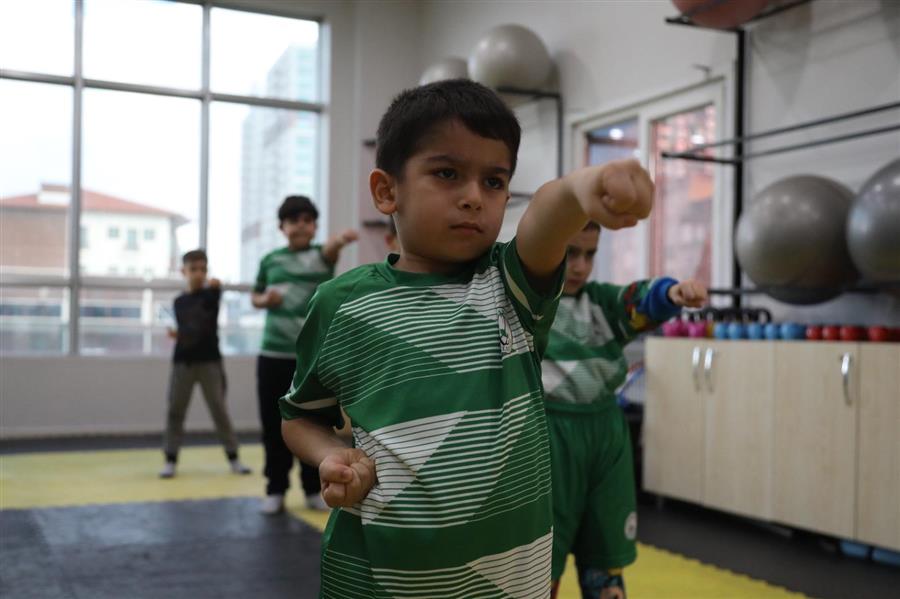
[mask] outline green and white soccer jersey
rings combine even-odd
[[[549,592],[552,525],[549,451],[540,380],[540,358],[554,314],[562,272],[553,292],[543,296],[531,291],[525,278],[513,244],[497,244],[468,271],[453,277],[397,271],[387,263],[360,267],[319,287],[297,345],[298,368],[290,391],[280,402],[284,419],[314,415],[336,425],[340,422],[340,405],[351,417],[355,444],[375,460],[378,483],[364,500],[352,508],[333,510],[324,538],[322,570],[322,597],[344,599],[377,597],[546,598]]]
[[[593,282],[587,283],[578,294],[561,298],[543,362],[543,382],[547,401],[588,406],[614,400],[615,390],[625,381],[628,366],[622,348],[637,335],[658,325],[638,308],[651,288],[653,281],[640,281],[624,287]]]
[[[263,335],[261,354],[273,357],[294,358],[296,340],[306,316],[310,299],[320,284],[332,278],[334,266],[326,261],[321,252],[321,246],[313,245],[305,249],[294,251],[286,247],[275,250],[265,256],[261,261],[254,291],[260,293],[270,288],[278,290],[284,299],[281,305],[267,310]]]

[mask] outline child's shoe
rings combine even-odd
[[[274,494],[265,496],[261,501],[260,512],[266,515],[275,515],[284,511],[284,494]]]
[[[243,475],[247,475],[252,473],[252,471],[249,467],[245,465],[238,459],[229,460],[230,468],[233,474]]]
[[[159,477],[165,479],[174,478],[176,471],[176,463],[166,461],[163,468],[159,473]]]

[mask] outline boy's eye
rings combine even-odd
[[[444,168],[436,171],[435,173],[438,177],[443,179],[452,180],[456,178],[456,171],[451,168]]]
[[[504,180],[498,177],[488,177],[485,182],[487,186],[491,189],[496,190],[501,190],[505,189],[505,184]]]

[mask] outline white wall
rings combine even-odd
[[[4,357],[0,363],[0,438],[86,434],[114,434],[163,432],[165,423],[167,384],[171,362],[169,357],[102,358],[61,356],[53,357]],[[255,381],[255,356],[226,358],[225,365],[228,381],[228,408],[237,431],[255,431],[259,429]],[[193,397],[186,425],[188,430],[210,431],[214,429],[198,387]]]
[[[702,80],[702,75],[695,65],[705,65],[719,72],[729,72],[735,58],[733,34],[664,24],[664,18],[676,13],[669,0],[578,2],[492,2],[431,0],[422,4],[422,48],[423,66],[447,55],[466,56],[486,31],[499,24],[516,23],[532,29],[542,38],[558,68],[556,83],[565,100],[567,121],[620,109]],[[761,130],[900,99],[900,3],[889,0],[818,1],[751,26],[747,99],[748,131]],[[747,163],[745,196],[749,204],[754,193],[769,183],[789,174],[816,173],[831,176],[856,190],[868,175],[900,153],[900,135],[892,134]],[[751,303],[769,305],[780,318],[793,318],[808,322],[900,323],[900,298],[883,294],[872,297],[848,294],[837,300],[812,308],[797,308],[754,297]],[[522,190],[553,175],[545,119],[541,119],[538,133],[529,130],[535,118],[518,112],[526,131],[519,163],[524,165],[511,187]],[[824,134],[837,134],[900,121],[900,110],[821,130]],[[784,137],[777,142],[791,143],[813,138],[819,131]],[[503,229],[511,232],[515,218],[509,218]],[[731,255],[730,243],[716,250]],[[538,143],[529,143],[528,135],[540,137]],[[770,145],[761,143],[747,150],[763,149]],[[573,145],[570,139],[565,145],[568,153]],[[567,156],[567,169],[575,163]]]
[[[900,3],[884,0],[856,0],[852,2],[818,1],[787,12],[781,16],[762,22],[752,31],[751,40],[748,99],[748,130],[765,130],[900,100]],[[754,195],[773,182],[789,175],[812,174],[833,178],[857,192],[865,180],[887,162],[900,156],[900,132],[892,133],[763,158],[747,162],[745,198],[749,206]],[[812,323],[900,324],[900,297],[883,294],[873,296],[848,294],[826,303],[808,307],[791,306],[764,298],[754,299],[754,303],[768,306],[777,318]],[[900,109],[750,144],[747,152],[761,151],[778,145],[799,143],[900,122]]]

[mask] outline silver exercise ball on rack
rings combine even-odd
[[[847,221],[847,237],[850,254],[856,266],[867,278],[877,281],[900,281],[900,158],[882,167],[864,183],[850,211]]]
[[[476,45],[468,59],[468,70],[472,79],[489,87],[510,87],[522,89],[539,89],[547,80],[550,74],[552,63],[546,47],[539,37],[532,31],[519,25],[508,24],[499,26],[491,30]]]
[[[783,287],[768,293],[774,298],[787,303],[804,305],[824,302],[840,294],[840,288],[856,280],[858,276],[847,249],[845,225],[854,194],[841,184],[823,177],[804,175],[787,177],[764,188],[740,217],[735,236],[735,250],[740,266],[757,285]]]
[[[425,70],[419,80],[419,85],[424,85],[439,81],[451,79],[468,78],[468,66],[466,60],[458,57],[446,57],[434,63]]]

